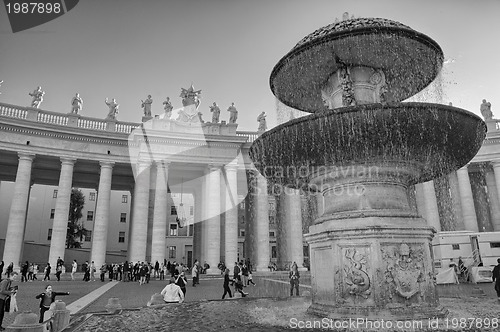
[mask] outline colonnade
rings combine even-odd
[[[233,163],[226,165],[209,164],[205,169],[205,175],[199,178],[200,185],[194,191],[194,214],[193,257],[202,263],[206,261],[212,268],[207,273],[219,273],[217,266],[222,259],[230,267],[238,258],[238,197],[238,164]],[[166,257],[167,240],[168,190],[167,185],[169,176],[170,164],[164,161],[152,162],[140,161],[136,166],[136,176],[131,199],[131,220],[128,237],[128,261],[146,261],[147,256],[152,261],[163,261]],[[7,228],[3,260],[8,263],[13,261],[17,269],[21,259],[30,193],[33,161],[37,158],[34,154],[20,153],[12,201]],[[249,196],[252,217],[247,220],[250,229],[245,235],[245,250],[257,271],[267,270],[270,260],[269,237],[269,207],[267,191],[267,182],[258,172],[252,171],[254,187]],[[60,170],[48,261],[55,267],[58,257],[64,258],[68,217],[74,170],[76,159],[68,158],[60,158]],[[91,250],[89,259],[97,266],[105,263],[110,211],[110,202],[114,162],[102,161],[100,165],[100,172]],[[289,208],[286,218],[287,225],[299,231],[302,223],[300,212]],[[302,231],[287,239],[287,245],[293,245],[300,249],[293,259],[302,262]],[[154,184],[154,206],[151,210],[150,192]],[[150,254],[147,248],[148,231],[151,235]],[[152,227],[148,228],[149,212],[152,211]],[[297,204],[300,208],[300,196],[296,195],[299,200]]]
[[[470,165],[467,165],[448,175],[449,188],[451,195],[455,195],[459,203],[453,207],[456,219],[456,228],[450,230],[464,230],[474,232],[484,231],[484,229],[480,229],[476,211],[477,207],[475,203],[469,172]],[[416,193],[417,207],[419,212],[427,221],[429,225],[434,227],[438,231],[451,231],[443,227],[439,213],[438,203],[436,195],[435,181],[431,181],[415,185]],[[493,172],[485,172],[486,189],[489,199],[487,203],[490,211],[492,231],[500,231],[500,162],[491,162],[493,170]]]

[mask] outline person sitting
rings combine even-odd
[[[162,295],[165,302],[168,303],[182,303],[184,300],[184,294],[182,290],[179,286],[175,284],[176,280],[173,276],[170,279],[170,283],[162,290],[160,294]]]

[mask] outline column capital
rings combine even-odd
[[[115,164],[115,162],[111,161],[100,161],[99,163],[102,169],[103,168],[113,168]]]
[[[33,161],[36,155],[32,153],[20,152],[18,152],[18,156],[20,160],[26,160]]]
[[[237,171],[238,169],[238,164],[236,163],[229,163],[231,164],[224,165],[224,169],[227,171],[225,172],[230,171]]]
[[[170,161],[160,160],[155,160],[154,162],[157,168],[160,167],[162,167],[168,169],[171,163]]]
[[[219,163],[209,163],[207,166],[208,173],[209,172],[213,172],[211,171],[219,170],[221,169],[223,165]]]
[[[62,165],[75,165],[73,164],[77,161],[76,160],[75,158],[61,157],[60,160]]]
[[[460,171],[468,171],[468,166],[471,164],[469,163],[465,165],[457,170],[457,172]]]
[[[490,162],[494,169],[495,168],[500,168],[500,160],[494,160],[490,161]]]

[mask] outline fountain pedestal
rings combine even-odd
[[[312,297],[311,313],[336,319],[343,319],[364,317],[368,319],[419,319],[444,316],[448,312],[440,307],[434,279],[431,241],[435,230],[431,227],[409,207],[407,193],[407,183],[416,173],[416,168],[411,165],[399,163],[385,166],[359,166],[329,167],[314,175],[311,184],[322,192],[325,203],[324,213],[309,229],[309,233],[305,237],[310,246]]]
[[[431,255],[431,239],[433,235],[433,229],[425,225],[425,221],[421,218],[395,217],[378,217],[344,219],[345,227],[338,229],[337,221],[331,220],[310,227],[310,232],[305,237],[310,246],[312,286],[312,304],[308,311],[317,315],[338,319],[355,318],[364,317],[368,319],[419,319],[445,316],[448,311],[439,306],[434,279]],[[366,225],[350,227],[349,223]]]

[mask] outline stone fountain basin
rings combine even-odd
[[[261,135],[250,148],[250,156],[258,170],[267,178],[276,183],[299,187],[309,182],[311,175],[317,173],[318,168],[325,166],[345,167],[350,166],[365,166],[397,164],[413,168],[407,183],[412,184],[428,181],[462,167],[468,163],[479,150],[486,134],[486,125],[480,117],[463,109],[445,105],[428,103],[392,103],[390,104],[369,104],[322,111],[284,123]]]
[[[384,72],[388,91],[385,96],[386,102],[400,102],[414,95],[423,89],[433,81],[441,70],[444,56],[442,51],[438,44],[429,37],[396,22],[382,19],[357,19],[340,22],[320,29],[306,37],[277,63],[270,76],[270,86],[273,93],[281,102],[293,108],[312,113],[326,109],[321,96],[321,90],[332,74],[339,70],[337,59],[349,66],[362,66],[379,69]]]

